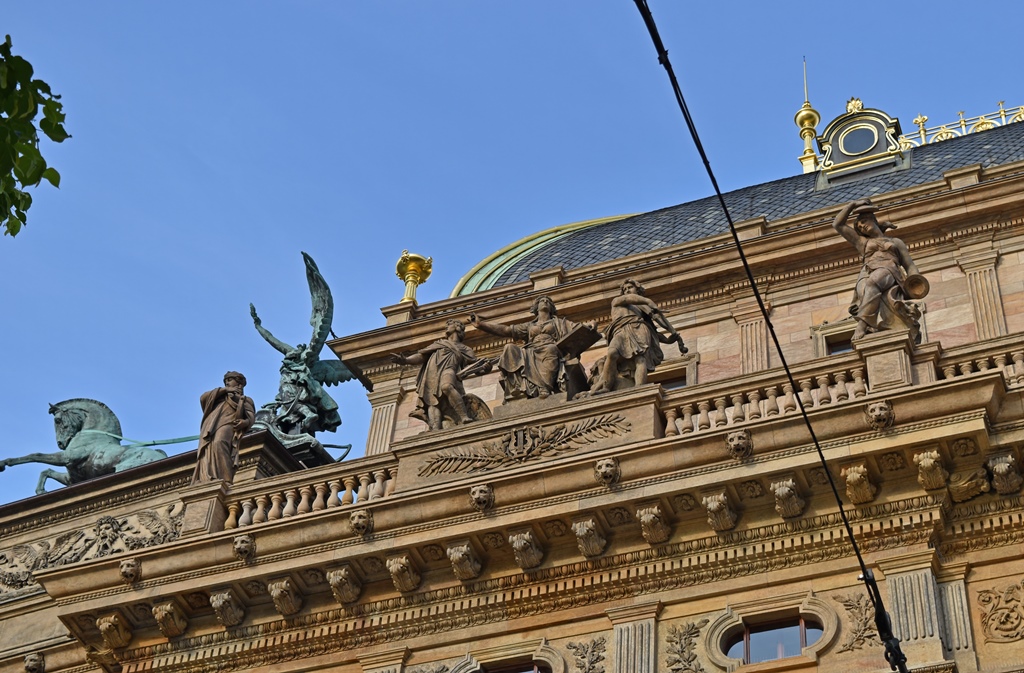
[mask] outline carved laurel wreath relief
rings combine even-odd
[[[466,447],[457,447],[439,451],[420,469],[419,476],[431,476],[446,474],[480,472],[523,463],[575,450],[609,437],[626,434],[630,429],[630,423],[619,414],[607,414],[575,423],[561,424],[549,429],[539,426],[521,427],[506,432],[497,440]]]

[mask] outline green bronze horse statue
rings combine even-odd
[[[103,403],[91,399],[77,398],[50,405],[49,413],[53,415],[57,442],[60,451],[53,453],[33,453],[25,456],[0,460],[0,473],[8,466],[29,463],[42,463],[66,468],[66,472],[50,469],[42,470],[36,489],[37,494],[44,494],[46,479],[53,479],[65,485],[73,485],[87,480],[140,466],[167,457],[162,450],[149,448],[152,444],[174,443],[193,438],[121,445],[121,426],[115,414]]]

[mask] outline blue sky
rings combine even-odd
[[[149,440],[197,433],[200,392],[216,386],[227,369],[244,371],[257,406],[276,394],[278,356],[253,330],[247,304],[254,301],[266,326],[290,344],[308,340],[309,305],[300,249],[312,254],[335,293],[338,335],[369,331],[385,324],[379,308],[397,302],[404,290],[393,269],[403,247],[434,258],[434,274],[419,291],[420,303],[445,298],[462,275],[487,254],[530,233],[568,222],[662,208],[712,193],[639,15],[631,0],[479,2],[96,2],[8,3],[0,29],[64,99],[71,141],[42,148],[63,176],[62,189],[38,188],[27,228],[15,239],[0,238],[0,383],[1,457],[57,450],[47,404],[74,397],[98,398],[119,414],[126,437]],[[1024,79],[1015,55],[1024,6],[1013,2],[982,13],[960,3],[649,2],[723,190],[798,174],[801,145],[792,117],[803,101],[801,58],[807,56],[811,100],[826,122],[841,113],[851,95],[900,118],[906,132],[920,112],[939,123],[1024,102]],[[362,455],[370,409],[359,385],[333,389],[345,423],[327,442],[356,444],[352,456]],[[6,502],[30,496],[41,466],[12,467],[0,476],[0,496]]]

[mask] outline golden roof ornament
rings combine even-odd
[[[428,279],[432,270],[432,258],[423,256],[404,250],[396,266],[396,274],[405,284],[405,292],[401,302],[415,302],[417,287]]]
[[[846,105],[846,109],[847,113],[859,112],[863,110],[863,104],[862,100],[856,97],[851,97],[848,101]]]
[[[803,173],[814,172],[817,168],[819,160],[813,146],[813,141],[817,134],[816,127],[820,120],[820,115],[811,105],[809,101],[807,82],[806,63],[806,58],[803,65],[804,73],[804,86],[805,100],[802,106],[795,116],[794,121],[800,130],[800,136],[804,142],[804,149],[799,159],[803,167]]]
[[[1005,109],[1005,101],[997,101],[997,111],[971,117],[965,117],[966,111],[957,111],[957,121],[932,127],[925,126],[929,118],[923,114],[916,117],[912,122],[918,127],[917,131],[911,134],[902,135],[899,140],[901,149],[908,149],[922,145],[943,141],[969,134],[981,132],[1005,125],[1024,121],[1024,106],[1020,106],[1015,109]]]

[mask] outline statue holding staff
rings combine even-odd
[[[237,463],[241,437],[252,425],[255,419],[255,407],[252,399],[244,395],[245,377],[240,372],[230,371],[224,375],[224,386],[203,393],[200,397],[200,403],[203,411],[196,465],[192,477],[192,484],[221,480],[229,481],[233,479]]]

